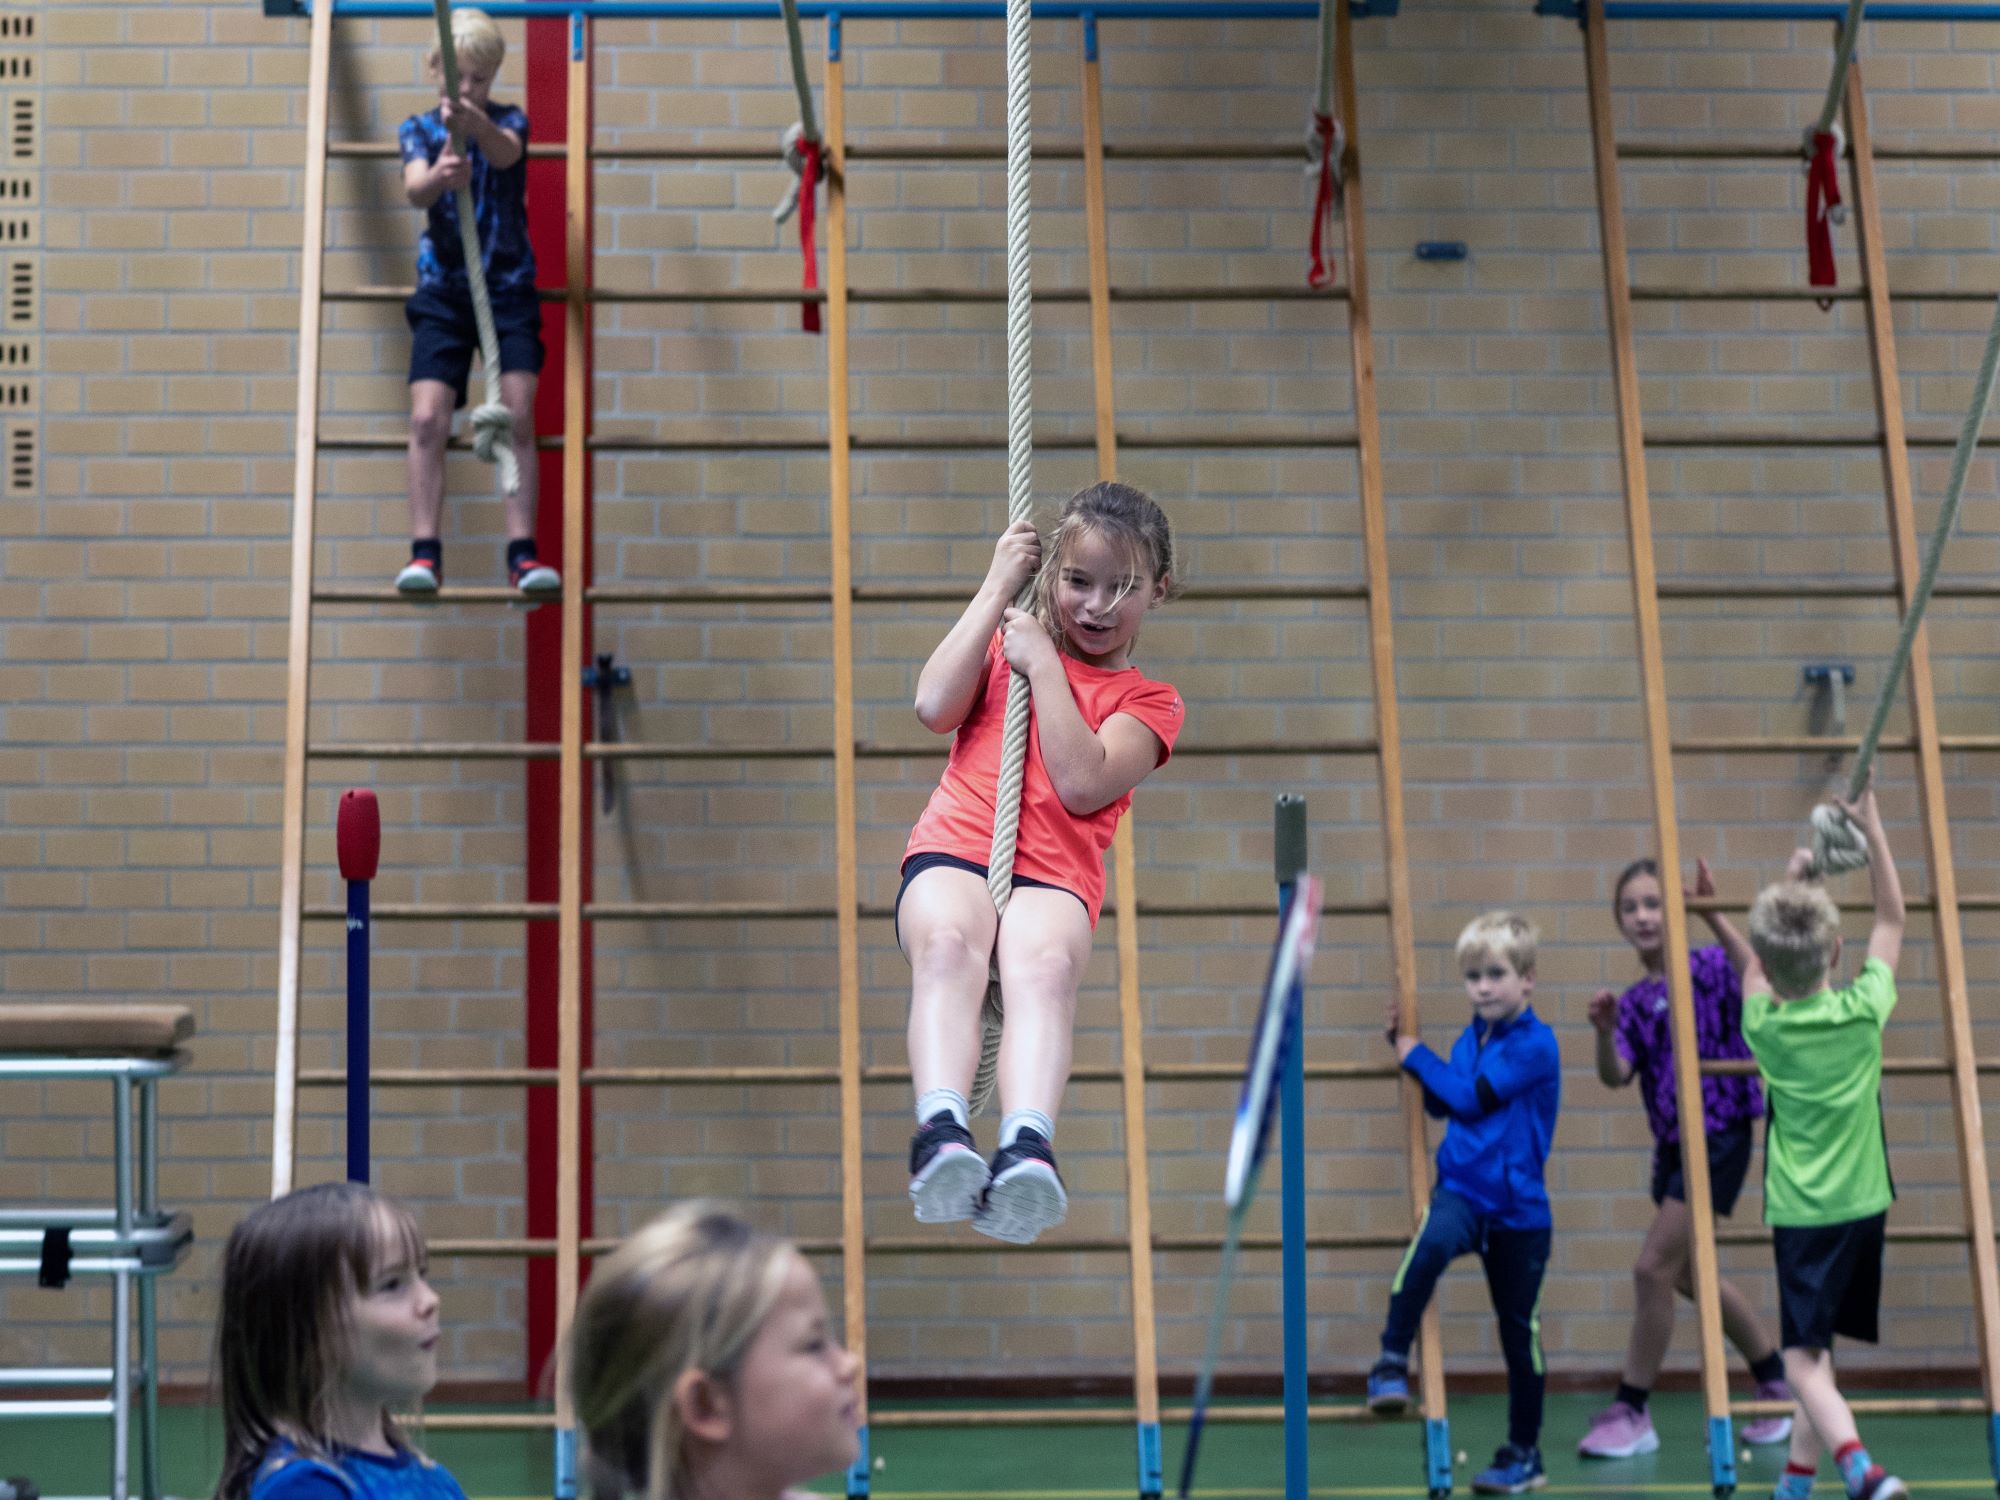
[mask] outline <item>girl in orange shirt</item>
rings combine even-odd
[[[963,1220],[994,1238],[1025,1244],[1065,1217],[1067,1201],[1052,1149],[1054,1121],[1069,1073],[1076,994],[1105,892],[1103,856],[1137,785],[1169,756],[1184,719],[1183,704],[1171,686],[1146,679],[1128,660],[1146,613],[1171,595],[1174,579],[1171,528],[1158,506],[1140,490],[1107,481],[1084,489],[1063,506],[1045,562],[1034,526],[1017,522],[1000,536],[986,581],[922,670],[916,700],[917,717],[933,732],[955,734],[947,769],[906,847],[896,913],[897,939],[913,970],[908,1038],[919,1128],[912,1141],[910,1198],[921,1222]],[[1032,707],[1011,904],[1001,921],[986,889],[1009,670],[1025,679]],[[966,1104],[980,1052],[981,1010],[990,962],[996,962],[1007,1007],[997,1083],[1004,1115],[998,1151],[989,1167],[975,1149]],[[1036,579],[1032,612],[1010,603],[1031,576]]]

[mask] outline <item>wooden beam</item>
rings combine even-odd
[[[312,590],[315,532],[329,104],[333,6],[317,5],[311,18],[298,353],[287,697],[282,787],[277,1009],[274,1072],[272,1194],[274,1198],[291,1191],[295,1173],[298,1047],[307,776],[306,750],[310,697]]]
[[[1358,102],[1349,6],[1335,5],[1335,58],[1338,100],[1346,142],[1342,212],[1359,483],[1367,581],[1371,673],[1375,708],[1378,778],[1382,815],[1382,850],[1395,998],[1403,1024],[1414,1033],[1418,1016],[1405,803],[1393,637],[1392,578],[1389,565],[1365,227],[1365,193],[1359,149]],[[1421,1088],[1410,1078],[1401,1089],[1412,1235],[1419,1230],[1431,1199],[1431,1161]],[[1447,1419],[1447,1396],[1436,1298],[1424,1310],[1419,1333],[1420,1396],[1425,1419],[1442,1422]]]
[[[857,1362],[858,1424],[868,1428],[867,1369],[866,1224],[863,1179],[862,1051],[859,982],[857,789],[854,744],[854,654],[848,284],[844,64],[837,26],[830,26],[824,89],[826,158],[828,165],[826,220],[826,330],[831,553],[831,627],[834,685],[835,797],[840,1125],[841,1254],[844,1339]]]
[[[1711,1423],[1728,1420],[1729,1398],[1720,1313],[1716,1247],[1684,907],[1663,648],[1638,375],[1633,348],[1628,260],[1611,101],[1604,0],[1586,0],[1584,39],[1598,206],[1614,379],[1648,761],[1667,934],[1665,963],[1675,1052],[1675,1077],[1691,1225],[1692,1263],[1705,1413]],[[1734,1453],[1718,1457],[1732,1468]]]
[[[1934,950],[1951,1082],[1964,1215],[1970,1241],[1975,1331],[1979,1346],[1986,1412],[1996,1407],[1996,1364],[2000,1362],[2000,1261],[1996,1261],[1992,1200],[1973,1037],[1927,630],[1916,631],[1907,670],[1908,701],[1917,750],[1916,766],[1935,909]],[[1900,387],[1861,66],[1856,62],[1848,74],[1845,98],[1859,247],[1868,291],[1868,322],[1878,418],[1884,434],[1883,460],[1888,514],[1902,612],[1908,612],[1923,564],[1916,532]]]
[[[589,364],[592,194],[590,161],[592,21],[581,14],[571,20],[572,48],[568,71],[565,169],[567,294],[565,298],[563,513],[564,559],[568,575],[562,601],[559,827],[556,1340],[555,1423],[559,1432],[574,1432],[575,1420],[565,1357],[580,1288],[582,1192],[582,973],[585,936],[583,928],[584,692],[577,674],[587,657],[585,602],[590,579],[590,539],[587,525],[589,473]]]
[[[1114,833],[1113,853],[1119,986],[1120,1064],[1127,1208],[1126,1228],[1134,1352],[1135,1417],[1141,1428],[1157,1433],[1160,1417],[1157,1332],[1143,1042],[1144,1024],[1140,985],[1134,811],[1129,809]],[[1097,473],[1101,482],[1117,479],[1117,444],[1103,139],[1101,66],[1095,51],[1094,19],[1082,21],[1081,101]]]

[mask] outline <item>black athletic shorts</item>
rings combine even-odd
[[[916,876],[929,869],[939,867],[962,870],[975,875],[984,882],[989,874],[988,866],[942,852],[921,852],[908,856],[901,867],[901,881],[895,902],[897,942],[900,948],[899,911],[903,896]],[[1080,895],[1054,883],[1016,874],[1012,881],[1013,887],[1061,890],[1076,897],[1089,910]]]
[[[1711,1205],[1716,1216],[1727,1217],[1732,1213],[1746,1179],[1753,1148],[1752,1122],[1744,1121],[1728,1130],[1707,1136]],[[1652,1166],[1651,1196],[1656,1206],[1668,1198],[1686,1202],[1686,1192],[1680,1144],[1656,1143]]]
[[[466,405],[470,367],[479,347],[476,319],[468,290],[421,286],[406,303],[405,314],[412,336],[409,381],[434,380],[450,384],[456,395],[456,407]],[[545,359],[539,305],[532,291],[497,294],[491,301],[502,372],[519,371],[540,374]]]
[[[1784,1348],[1831,1349],[1835,1334],[1871,1343],[1877,1342],[1886,1212],[1865,1219],[1811,1227],[1773,1226],[1773,1245],[1780,1299],[1781,1341]]]

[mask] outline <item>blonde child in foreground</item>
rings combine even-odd
[[[1808,1500],[1823,1447],[1830,1450],[1851,1500],[1897,1500],[1909,1491],[1875,1462],[1860,1441],[1852,1412],[1837,1387],[1831,1357],[1834,1335],[1876,1342],[1887,1207],[1893,1198],[1880,1105],[1883,1028],[1897,1001],[1894,976],[1905,924],[1904,900],[1872,788],[1855,802],[1838,804],[1866,835],[1875,915],[1865,961],[1853,984],[1834,990],[1829,981],[1841,958],[1838,909],[1815,878],[1810,850],[1795,851],[1783,880],[1764,889],[1750,909],[1749,930],[1754,959],[1744,975],[1743,1033],[1757,1061],[1770,1101],[1766,1143],[1765,1209],[1773,1231],[1785,1372],[1798,1403],[1788,1462],[1774,1490],[1775,1500]]]
[[[762,1233],[715,1205],[693,1201],[654,1219],[596,1267],[578,1308],[571,1340],[568,1378],[585,1444],[585,1477],[595,1500],[778,1500],[794,1485],[853,1464],[858,1452],[857,1361],[834,1336],[818,1279],[799,1251],[784,1239]]]

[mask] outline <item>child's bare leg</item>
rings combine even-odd
[[[1663,1199],[1633,1269],[1635,1311],[1624,1367],[1623,1381],[1640,1390],[1651,1390],[1670,1345],[1676,1314],[1676,1289],[1687,1277],[1690,1240],[1690,1217],[1685,1203],[1671,1197]]]
[[[443,381],[421,379],[410,382],[411,418],[407,463],[412,540],[431,540],[439,537],[444,488],[444,460],[456,398],[453,388]]]
[[[506,520],[510,540],[534,537],[536,528],[538,487],[538,468],[534,429],[534,408],[538,376],[531,371],[503,371],[501,378],[501,398],[513,418],[512,445],[519,475],[519,489],[506,500]]]
[[[984,995],[997,918],[984,881],[966,870],[935,866],[916,875],[904,893],[897,915],[897,937],[912,969],[912,1001],[907,1036],[914,1088],[918,1097],[934,1089],[950,1089],[962,1095],[969,1093],[980,1050],[980,1007]]]
[[[1053,1122],[1059,1111],[1070,1071],[1077,989],[1091,953],[1092,935],[1087,912],[1077,897],[1063,890],[1017,887],[999,933],[998,958],[1007,1017],[999,1056],[998,1091],[1004,1112],[1036,1110]]]
[[[1796,1397],[1799,1419],[1795,1421],[1791,1441],[1791,1460],[1801,1465],[1816,1464],[1822,1448],[1830,1452],[1858,1439],[1858,1432],[1851,1410],[1838,1390],[1829,1351],[1821,1349],[1787,1348],[1783,1352],[1787,1379]]]

